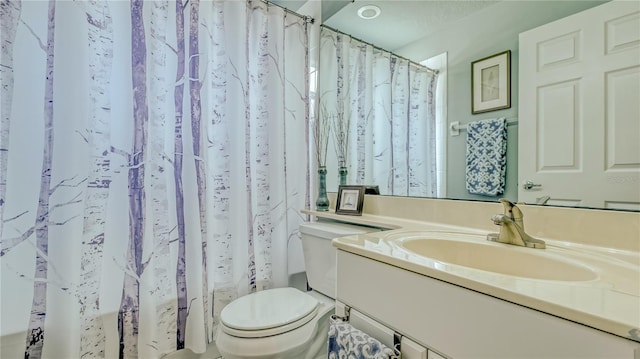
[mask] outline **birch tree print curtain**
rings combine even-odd
[[[184,347],[202,353],[213,337],[221,307],[239,295],[273,286],[287,285],[286,247],[302,220],[297,211],[309,203],[307,164],[308,89],[308,21],[259,1],[97,1],[33,1],[3,0],[0,4],[2,31],[1,75],[0,202],[1,327],[2,358],[156,358]]]
[[[437,81],[437,73],[425,67],[414,64],[389,52],[381,51],[368,44],[322,26],[321,30],[320,71],[320,116],[326,118],[334,117],[348,125],[350,132],[346,163],[348,170],[347,184],[378,184],[381,194],[436,197],[438,187],[436,172],[435,88]],[[327,163],[337,163],[340,159],[333,157]],[[328,156],[337,156],[330,148]]]

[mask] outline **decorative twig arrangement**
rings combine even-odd
[[[313,134],[314,138],[317,161],[319,166],[326,166],[327,153],[328,147],[328,142],[331,128],[330,128],[332,120],[336,115],[329,114],[325,106],[323,106],[322,111],[319,117],[318,115],[313,125]]]

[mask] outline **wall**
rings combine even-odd
[[[459,21],[451,23],[448,27],[394,51],[403,56],[419,61],[426,59],[444,52],[448,52],[448,99],[447,110],[449,123],[458,121],[462,124],[481,119],[502,117],[513,118],[518,117],[518,62],[519,58],[518,45],[518,37],[519,33],[598,5],[607,1],[504,1],[480,11]],[[471,115],[471,62],[511,49],[511,108],[475,115]],[[466,193],[465,184],[465,172],[466,132],[461,132],[460,136],[449,136],[447,140],[447,198],[493,200],[493,198]],[[501,196],[513,200],[517,200],[517,160],[518,156],[517,125],[509,125],[508,133],[507,176],[505,194]]]

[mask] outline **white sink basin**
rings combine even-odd
[[[525,248],[489,242],[476,242],[451,239],[410,237],[398,241],[399,246],[409,252],[441,262],[452,264],[485,271],[520,277],[535,279],[561,281],[587,281],[597,279],[597,274],[589,268],[574,262],[546,253],[544,249],[537,249]]]

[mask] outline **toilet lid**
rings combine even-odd
[[[237,299],[223,309],[220,316],[224,331],[231,335],[242,337],[262,337],[276,335],[299,327],[305,324],[315,317],[318,305],[318,301],[311,296],[293,288],[277,288],[253,293]]]

